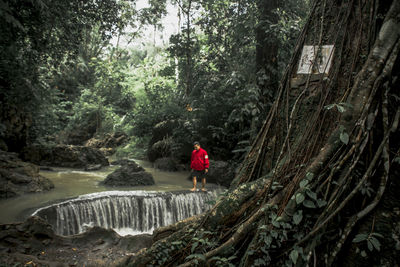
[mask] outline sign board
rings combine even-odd
[[[332,58],[333,57],[334,45],[312,46],[307,46],[307,45],[303,47],[297,72],[297,74],[315,74],[328,73],[331,66]],[[317,59],[316,57],[317,54]]]

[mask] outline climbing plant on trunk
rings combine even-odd
[[[399,224],[399,215],[395,208],[400,202],[396,190],[400,189],[398,165],[400,160],[398,123],[400,118],[399,97],[400,1],[348,0],[319,0],[314,2],[310,16],[299,38],[291,61],[282,80],[273,105],[266,119],[230,188],[208,213],[157,230],[154,235],[155,243],[148,249],[133,257],[126,258],[120,263],[132,266],[154,265],[171,266],[210,266],[234,263],[240,266],[307,266],[352,266],[365,264],[394,266],[397,262],[392,222]]]

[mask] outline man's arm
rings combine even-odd
[[[205,171],[208,172],[209,165],[209,161],[207,152],[205,152],[204,158],[204,162],[205,166],[203,167],[205,167]]]

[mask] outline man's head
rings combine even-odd
[[[200,149],[200,143],[197,141],[196,140],[193,144],[195,149],[198,150]]]

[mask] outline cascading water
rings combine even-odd
[[[127,228],[131,234],[138,233],[150,233],[156,228],[174,223],[178,221],[204,212],[211,207],[210,203],[217,198],[218,189],[213,191],[195,193],[187,192],[162,192],[128,191],[112,191],[83,195],[77,198],[59,203],[39,209],[32,214],[41,217],[49,222],[53,227],[55,232],[60,235],[71,235],[84,232],[88,226],[99,226],[106,229],[111,228],[120,233],[125,232]]]

